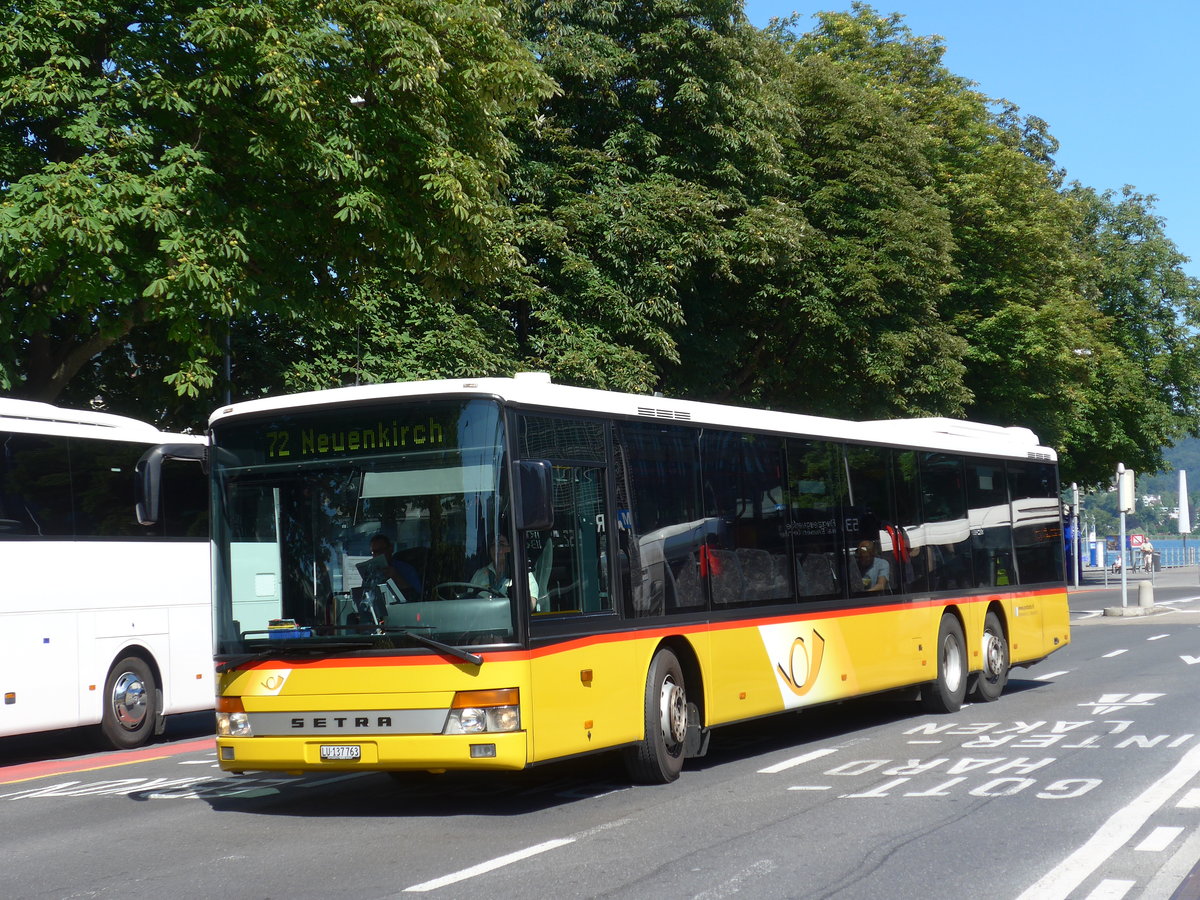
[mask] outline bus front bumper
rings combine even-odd
[[[334,737],[218,737],[217,742],[219,767],[223,770],[238,773],[245,771],[286,771],[290,772],[353,771],[521,770],[527,765],[527,736],[524,732],[462,735],[374,735],[362,738]]]

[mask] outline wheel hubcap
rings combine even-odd
[[[660,696],[660,724],[662,732],[669,743],[674,745],[682,743],[686,736],[686,699],[683,687],[675,683],[671,678],[667,678],[662,685]]]
[[[989,632],[984,634],[983,643],[983,654],[986,676],[993,678],[1003,674],[1004,660],[1004,651],[1003,642],[995,635]]]
[[[961,652],[958,642],[948,635],[943,644],[942,653],[942,668],[944,681],[948,689],[952,692],[957,692],[962,677]]]
[[[146,704],[145,687],[142,681],[133,673],[126,672],[121,674],[114,684],[111,702],[116,721],[127,730],[136,730],[145,719],[147,711]]]

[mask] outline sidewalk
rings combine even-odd
[[[1128,572],[1126,578],[1131,591],[1136,591],[1138,582],[1149,580],[1155,587],[1185,587],[1200,586],[1200,565],[1165,568],[1160,571],[1149,573],[1140,570]],[[1068,590],[1094,589],[1098,587],[1119,588],[1121,584],[1121,574],[1095,567],[1084,567],[1078,588],[1074,587],[1074,580],[1068,575]]]

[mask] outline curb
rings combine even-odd
[[[1103,612],[1104,617],[1140,617],[1154,614],[1158,609],[1153,605],[1145,606],[1139,605],[1137,606],[1113,607],[1106,607]]]

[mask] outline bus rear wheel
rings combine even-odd
[[[990,702],[998,699],[1006,686],[1010,665],[1007,640],[999,617],[993,610],[986,614],[981,650],[983,659],[983,669],[975,678],[970,694],[972,699],[978,702]]]
[[[967,658],[963,630],[958,620],[954,615],[947,613],[941,617],[936,649],[937,669],[936,680],[926,685],[922,692],[922,702],[926,710],[937,713],[951,713],[960,709],[965,698],[968,677]]]
[[[121,658],[110,670],[105,682],[100,730],[102,738],[115,749],[126,749],[142,746],[153,734],[158,713],[158,691],[153,672],[144,660],[136,656]]]
[[[644,700],[644,739],[625,751],[625,762],[630,775],[635,782],[647,784],[663,784],[676,781],[682,770],[687,729],[687,701],[682,669],[676,656],[671,650],[663,648],[656,653],[650,665]]]

